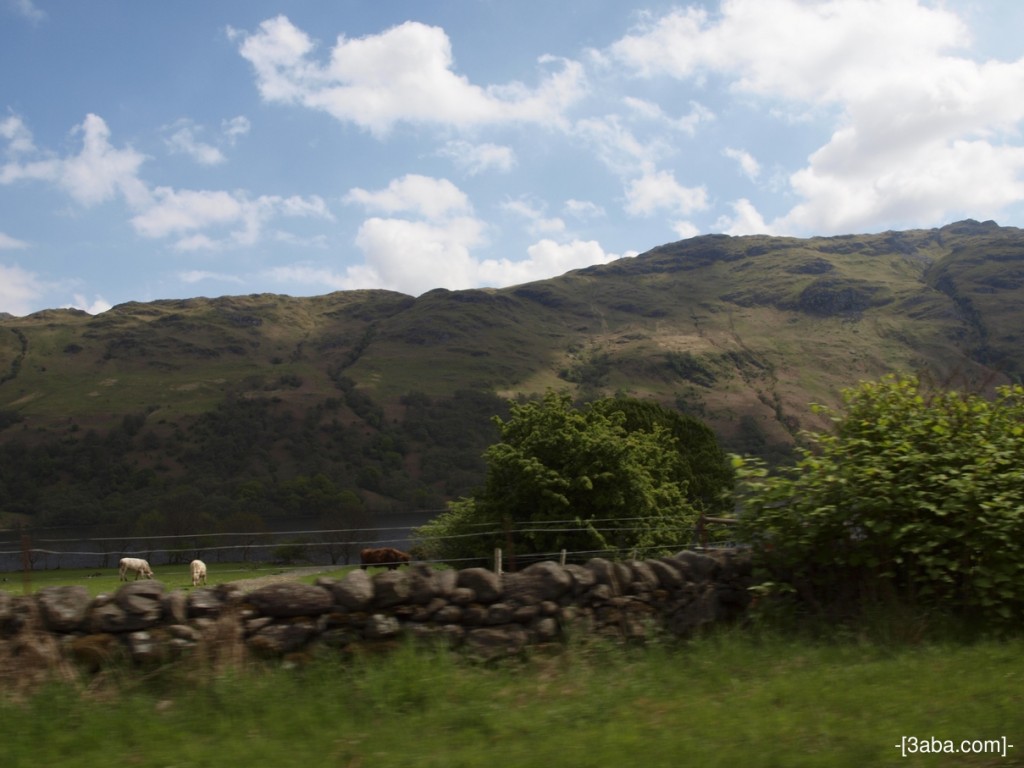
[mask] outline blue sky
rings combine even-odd
[[[300,296],[378,287],[418,295],[434,288],[504,287],[631,255],[665,243],[704,233],[812,236],[938,226],[967,217],[1024,227],[1024,4],[1014,0],[733,0],[673,3],[608,0],[265,1],[0,0],[0,311],[22,316],[45,308],[76,307],[96,314],[123,302],[271,292]]]

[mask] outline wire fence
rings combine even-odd
[[[416,535],[417,525],[374,527],[292,529],[283,531],[235,532],[214,531],[198,533],[149,535],[63,536],[21,531],[0,531],[0,571],[34,569],[115,567],[120,557],[145,557],[154,565],[176,564],[199,558],[213,562],[272,562],[288,566],[297,563],[343,565],[358,561],[361,548],[386,546],[412,550],[414,542],[425,546],[445,540],[479,538],[508,545],[506,556],[519,565],[540,560],[566,558],[576,561],[605,556],[622,556],[620,548],[562,549],[555,551],[523,551],[513,543],[530,534],[565,534],[567,539],[589,530],[608,538],[642,528],[648,521],[664,523],[663,519],[638,517],[585,520],[585,526],[577,519],[515,522],[498,528],[490,524],[476,525],[477,531],[443,536]],[[676,549],[734,546],[734,542],[709,539],[709,526],[735,524],[734,519],[703,516],[693,528],[680,528]],[[665,546],[635,547],[627,555],[637,559],[665,552]],[[480,557],[445,557],[444,562],[455,565],[481,561]],[[436,562],[425,556],[415,558],[421,562]]]

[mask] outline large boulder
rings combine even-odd
[[[501,576],[485,568],[478,567],[459,570],[457,578],[457,587],[472,589],[478,602],[489,603],[497,601],[502,596],[502,581]]]
[[[377,573],[373,578],[374,594],[374,606],[382,608],[405,604],[410,602],[411,588],[408,571],[404,570],[390,570]]]
[[[83,586],[59,586],[40,589],[36,594],[36,598],[44,625],[51,631],[65,633],[74,632],[83,626],[87,617],[90,600],[88,590]]]
[[[327,587],[332,594],[336,603],[343,608],[353,611],[361,611],[365,609],[374,601],[374,585],[373,581],[366,571],[361,569],[356,569],[349,572],[344,578],[330,583]]]
[[[265,626],[254,633],[245,642],[252,651],[262,656],[275,656],[290,653],[298,650],[305,646],[317,633],[316,623],[310,619],[300,619],[284,623],[276,623]]]
[[[567,569],[552,561],[543,561],[532,564],[518,573],[506,575],[504,587],[505,591],[505,599],[521,604],[534,604],[549,600],[556,601],[573,588],[574,578]]]
[[[188,591],[186,599],[186,612],[188,618],[212,618],[220,614],[223,604],[220,595],[215,587],[200,587]]]
[[[720,567],[719,562],[713,557],[690,550],[683,550],[675,555],[674,559],[683,564],[691,576],[694,581],[705,581],[716,575]]]
[[[90,607],[87,622],[93,631],[114,633],[131,632],[147,629],[161,623],[163,616],[164,585],[158,581],[146,580],[129,583],[120,588],[112,597],[102,596],[95,599]]]
[[[612,595],[621,595],[624,591],[624,586],[629,584],[631,574],[625,569],[627,579],[623,579],[622,569],[618,568],[619,564],[603,558],[593,558],[586,563],[585,567],[593,574],[596,585],[605,585]]]
[[[262,587],[248,594],[246,600],[257,612],[265,616],[277,617],[316,616],[331,611],[334,603],[333,595],[323,587],[295,582],[280,582]]]

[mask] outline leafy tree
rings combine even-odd
[[[605,413],[622,412],[625,417],[624,427],[628,431],[653,431],[655,427],[662,427],[674,441],[678,453],[677,480],[685,486],[688,498],[701,509],[707,511],[723,511],[733,503],[727,491],[732,489],[734,474],[728,457],[718,443],[714,432],[704,423],[690,416],[664,407],[653,401],[618,397],[595,402],[592,406]]]
[[[830,612],[863,608],[883,602],[928,610],[950,611],[992,623],[1008,623],[1024,609],[1024,407],[1024,389],[1018,386],[999,388],[993,400],[960,392],[928,391],[916,377],[887,377],[844,392],[845,415],[830,413],[836,425],[834,434],[813,434],[814,450],[802,448],[795,466],[771,476],[760,461],[737,459],[744,507],[743,525],[769,581],[764,586],[794,593],[802,605]]]
[[[563,548],[576,553],[630,554],[674,549],[689,541],[701,501],[688,493],[690,467],[673,431],[665,426],[672,419],[656,410],[661,408],[622,399],[575,407],[568,395],[550,392],[542,400],[511,404],[508,421],[495,416],[501,439],[485,451],[488,468],[484,487],[471,497],[453,503],[440,517],[416,531],[422,547],[429,556],[449,560],[487,557],[495,546],[503,546],[511,557],[557,554]]]

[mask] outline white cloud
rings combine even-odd
[[[628,183],[625,191],[626,197],[626,211],[632,215],[641,216],[650,216],[660,210],[683,214],[708,208],[707,193],[705,187],[685,187],[679,184],[671,171],[659,171],[648,170],[643,176]]]
[[[31,313],[36,302],[44,293],[45,287],[36,274],[27,271],[17,266],[9,266],[0,264],[0,306],[2,310],[14,315],[25,315]]]
[[[378,34],[352,39],[339,35],[326,64],[311,59],[316,47],[312,39],[282,15],[262,22],[257,32],[250,34],[229,30],[232,39],[241,39],[240,54],[254,66],[260,93],[265,101],[298,105],[329,114],[339,121],[354,123],[381,137],[399,122],[467,127],[506,122],[522,122],[546,125],[561,124],[565,109],[580,98],[585,89],[582,67],[576,62],[545,57],[539,62],[542,67],[557,63],[559,68],[542,76],[541,82],[534,90],[518,82],[481,87],[455,72],[450,42],[443,29],[409,21]]]
[[[224,155],[217,147],[199,140],[196,136],[199,128],[189,121],[178,121],[174,131],[166,141],[172,152],[186,155],[201,165],[219,165],[225,161]]]
[[[102,296],[97,296],[91,301],[81,294],[76,293],[71,303],[64,305],[65,308],[79,309],[93,315],[100,314],[112,308],[112,304],[104,299]]]
[[[564,207],[565,213],[578,219],[585,219],[600,218],[606,215],[605,209],[592,201],[586,201],[570,199],[565,202]]]
[[[61,159],[46,155],[37,160],[25,160],[20,156],[39,154],[32,141],[31,134],[19,118],[9,118],[0,133],[11,141],[7,152],[17,157],[0,168],[0,183],[11,183],[22,179],[51,181],[57,183],[81,205],[89,206],[108,201],[120,192],[129,200],[145,199],[145,189],[137,177],[138,170],[145,158],[130,148],[116,149],[109,143],[110,131],[103,119],[93,114],[88,114],[82,124],[73,128],[72,135],[82,137],[82,148],[78,154]]]
[[[504,172],[510,171],[516,165],[516,154],[511,147],[497,145],[489,143],[475,144],[460,140],[449,141],[438,151],[438,155],[452,160],[459,169],[471,176],[477,175],[489,170]]]
[[[172,132],[165,142],[171,151],[189,156],[201,165],[212,166],[224,163],[227,158],[218,146],[201,140],[200,135],[204,132],[204,128],[186,117],[175,122],[169,129]],[[222,121],[220,144],[233,147],[239,137],[246,135],[251,129],[251,122],[243,115]]]
[[[672,231],[681,239],[688,239],[696,236],[700,234],[700,229],[695,225],[688,221],[677,221],[672,226]]]
[[[35,24],[42,22],[47,18],[46,12],[38,8],[32,0],[7,0],[7,4],[11,7],[13,11],[27,20]]]
[[[224,191],[207,191],[177,190],[167,187],[158,187],[153,192],[154,204],[131,220],[136,231],[145,237],[156,238],[203,228],[213,225],[225,225],[239,221],[243,216],[243,203],[232,194]]]
[[[758,95],[806,101],[821,99],[845,101],[878,81],[899,73],[902,66],[909,66],[916,75],[922,62],[933,59],[938,50],[969,43],[968,29],[951,12],[926,7],[913,0],[827,0],[810,4],[801,0],[724,0],[719,16],[713,17],[701,8],[676,9],[611,45],[611,57],[643,76],[667,75],[683,79],[698,79],[712,72],[730,75],[732,89]]]
[[[140,204],[149,197],[143,183],[138,178],[138,171],[146,157],[130,148],[116,149],[109,143],[110,131],[105,121],[97,115],[89,114],[81,125],[74,130],[74,134],[82,137],[82,152],[61,161],[58,182],[80,205],[89,206],[110,201],[119,191],[130,204]]]
[[[158,187],[153,192],[153,204],[130,220],[139,235],[150,238],[180,236],[174,247],[184,251],[209,250],[252,245],[260,239],[266,223],[277,216],[318,218],[329,220],[333,217],[322,198],[312,196],[308,198],[297,197],[261,196],[252,200],[240,192],[193,190],[177,190],[167,187]],[[228,228],[228,234],[218,239],[198,230]]]
[[[7,155],[12,158],[0,168],[0,184],[8,184],[24,180],[48,181],[56,184],[69,194],[80,205],[87,207],[109,201],[120,192],[129,203],[142,204],[148,196],[145,186],[138,178],[138,170],[146,157],[130,148],[117,149],[109,141],[110,131],[103,119],[93,114],[88,114],[82,124],[73,129],[72,136],[81,136],[82,143],[80,153],[61,159],[38,151],[33,144],[31,134],[19,118],[11,116],[0,125],[0,136],[9,140]]]
[[[952,217],[968,215],[983,219],[995,218],[1005,206],[1024,199],[1024,147],[995,146],[985,141],[955,140],[948,144],[941,142],[926,143],[905,155],[900,162],[887,169],[871,167],[867,162],[862,169],[853,167],[836,170],[818,162],[820,154],[813,155],[809,166],[791,176],[792,187],[805,200],[774,223],[774,228],[787,232],[815,230],[830,232],[861,231],[865,228],[878,229],[883,222],[918,222],[922,225],[938,225]]]
[[[242,279],[234,275],[219,273],[203,270],[186,270],[178,273],[178,277],[183,283],[192,284],[207,281],[214,281],[234,283],[239,284],[243,282]]]
[[[622,117],[617,115],[607,115],[602,117],[580,119],[574,124],[571,135],[590,147],[601,162],[616,174],[623,176],[633,175],[643,169],[657,164],[659,160],[669,156],[675,152],[675,146],[665,138],[659,136],[645,141],[638,137],[632,129],[625,125]]]
[[[719,217],[714,226],[714,232],[737,236],[759,234],[776,234],[772,226],[768,225],[752,203],[748,199],[742,198],[732,203],[733,215]]]
[[[353,188],[344,198],[345,202],[358,204],[369,210],[388,214],[403,213],[413,213],[432,219],[442,218],[451,214],[459,214],[471,211],[471,206],[467,197],[456,185],[446,179],[440,179],[414,174],[408,174],[398,179],[392,180],[386,189],[371,192],[360,188]]]
[[[222,121],[222,132],[229,144],[233,145],[239,137],[243,136],[249,133],[251,129],[251,122],[244,116],[237,116],[232,118]]]
[[[219,149],[198,139],[197,135],[202,129],[191,121],[187,120],[180,120],[173,126],[174,132],[165,141],[169,148],[174,152],[187,155],[200,164],[210,166],[225,163],[226,157]]]
[[[665,113],[661,106],[653,102],[635,97],[627,96],[623,101],[630,109],[633,115],[662,124],[668,127],[691,136],[695,135],[697,128],[701,123],[713,121],[715,117],[711,110],[697,102],[690,101],[691,111],[682,117],[676,118],[671,117]]]
[[[810,155],[807,165],[790,176],[790,190],[803,201],[773,222],[770,228],[793,234],[822,234],[855,229],[935,224],[955,214],[989,218],[1024,198],[1020,130],[1024,115],[1024,57],[1012,62],[978,61],[964,55],[971,42],[967,26],[942,4],[926,5],[916,0],[828,0],[811,4],[798,0],[727,0],[716,17],[693,6],[650,21],[611,46],[607,55],[640,77],[675,77],[703,85],[711,77],[721,77],[732,92],[759,99],[771,116],[814,114],[833,123],[830,140]]]
[[[22,154],[28,154],[34,152],[35,148],[31,133],[19,116],[10,115],[0,122],[0,137],[8,141],[7,153],[10,157]]]
[[[484,243],[483,223],[476,219],[464,217],[450,220],[438,225],[427,222],[392,219],[371,218],[362,223],[356,238],[356,244],[365,255],[365,263],[359,268],[348,271],[354,287],[374,286],[416,295],[435,288],[461,289],[477,285],[476,263],[471,254],[472,249]]]
[[[478,271],[480,284],[490,286],[508,286],[561,275],[568,271],[598,264],[605,264],[623,257],[635,256],[637,251],[630,251],[621,255],[605,252],[598,242],[576,240],[566,243],[560,243],[550,239],[543,239],[528,247],[528,259],[515,261],[507,259],[482,261]]]
[[[543,205],[524,198],[502,202],[501,209],[526,219],[529,224],[529,230],[533,235],[562,233],[565,229],[565,224],[563,220],[557,217],[549,217],[545,215],[545,210]]]
[[[723,150],[723,155],[737,162],[743,174],[752,181],[757,179],[760,173],[760,165],[756,159],[747,151],[730,147]]]
[[[28,243],[17,239],[2,232],[0,232],[0,250],[6,250],[23,249],[29,247]]]

